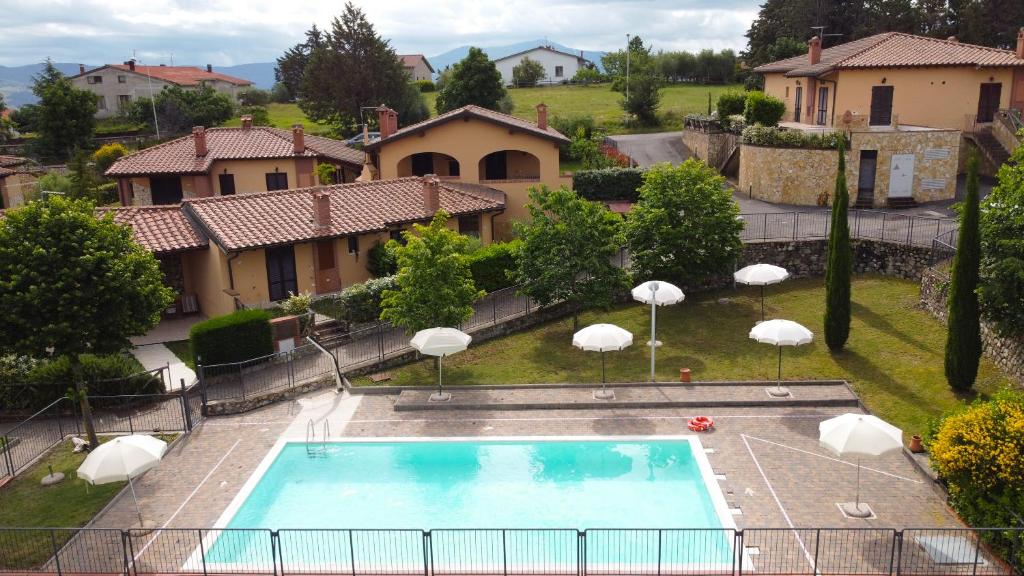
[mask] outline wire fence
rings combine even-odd
[[[1024,529],[753,528],[741,529],[444,529],[440,530],[390,529],[162,529],[153,533],[137,530],[34,528],[0,528],[0,573],[122,575],[126,576],[180,574],[312,575],[537,576],[631,575],[644,576],[705,574],[737,576],[741,574],[816,576],[864,575],[967,576],[1020,576],[1022,568],[1021,545]]]
[[[851,238],[878,240],[914,246],[930,247],[937,237],[955,236],[957,221],[951,218],[936,218],[870,210],[852,210],[847,213]],[[817,211],[740,214],[744,227],[741,237],[744,242],[814,239],[828,238],[831,225],[831,212],[827,210]]]

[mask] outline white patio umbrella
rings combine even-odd
[[[764,305],[764,286],[772,284],[780,283],[789,277],[789,273],[786,269],[776,266],[768,264],[759,263],[742,268],[734,273],[734,280],[739,283],[760,287],[761,305],[761,319],[763,323],[765,318]]]
[[[872,415],[849,413],[819,423],[819,441],[820,445],[840,457],[857,456],[857,486],[855,500],[852,507],[847,504],[842,505],[844,513],[853,517],[868,517],[872,514],[869,508],[861,509],[859,497],[860,461],[861,456],[877,456],[902,448],[902,430]]]
[[[451,394],[443,392],[442,383],[442,367],[443,357],[465,350],[471,342],[472,337],[454,328],[444,327],[438,327],[418,331],[410,341],[411,346],[423,354],[438,357],[438,391],[430,396],[429,401],[446,401],[451,398]]]
[[[573,335],[573,346],[580,348],[585,351],[601,351],[602,375],[602,389],[594,393],[595,398],[602,399],[614,399],[614,392],[605,389],[605,365],[604,352],[609,351],[619,351],[631,345],[633,340],[632,334],[624,329],[612,324],[596,324],[585,327]]]
[[[769,389],[769,393],[773,396],[789,396],[789,391],[781,386],[781,376],[782,346],[797,346],[810,343],[813,338],[813,333],[803,326],[793,321],[780,319],[775,319],[759,323],[753,327],[749,334],[750,338],[762,343],[770,344],[778,347],[779,353],[777,385],[775,389]]]
[[[159,462],[167,449],[167,443],[154,437],[143,435],[131,435],[131,436],[119,437],[102,444],[89,454],[77,471],[77,476],[94,485],[128,480],[141,527],[145,527],[133,484],[133,478],[156,466]]]
[[[634,300],[651,305],[651,339],[648,344],[651,348],[650,376],[651,382],[655,382],[655,355],[656,347],[661,344],[656,340],[656,306],[672,305],[683,301],[685,297],[681,289],[671,283],[658,281],[647,281],[635,287],[631,292]]]

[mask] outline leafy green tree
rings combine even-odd
[[[483,296],[484,292],[475,288],[466,254],[470,239],[446,227],[449,214],[440,209],[429,225],[414,225],[412,231],[403,232],[406,244],[395,247],[394,251],[398,265],[398,272],[395,279],[396,289],[383,291],[381,318],[413,331],[434,327],[456,327],[470,318],[473,313],[472,303]]]
[[[39,125],[40,109],[39,104],[26,104],[10,112],[10,117],[17,132],[26,133],[37,131]]]
[[[704,163],[690,158],[680,165],[658,164],[645,171],[639,193],[639,199],[626,219],[625,234],[631,257],[634,277],[640,279],[658,279],[692,285],[710,276],[730,271],[742,248],[740,236],[742,229],[738,208],[724,184],[724,178]]]
[[[100,147],[92,154],[92,162],[94,163],[96,172],[101,175],[105,173],[116,160],[124,156],[129,152],[126,146],[118,142],[114,142]]]
[[[152,101],[148,98],[138,98],[129,105],[128,115],[132,121],[148,125],[152,129],[156,128],[153,122],[153,107],[155,103],[158,126],[162,134],[180,134],[190,131],[193,126],[202,126],[209,127],[219,125],[234,117],[234,105],[230,98],[208,86],[204,86],[194,89],[185,89],[175,86],[161,90]]]
[[[982,352],[979,304],[977,290],[979,281],[980,251],[978,161],[976,154],[970,154],[967,165],[968,171],[965,198],[960,208],[960,222],[956,252],[953,260],[949,290],[949,302],[948,331],[945,352],[945,375],[948,383],[955,390],[966,391],[972,388],[976,379]]]
[[[278,103],[286,103],[292,101],[292,97],[286,85],[281,82],[276,82],[271,89],[271,102]]]
[[[837,352],[842,350],[849,337],[851,317],[851,294],[852,252],[848,221],[848,205],[849,201],[845,175],[845,139],[840,139],[837,147],[839,160],[834,192],[828,245],[826,279],[826,306],[824,320],[824,326],[826,343],[830,350]]]
[[[564,300],[571,305],[574,315],[574,327],[578,324],[578,312],[585,308],[610,306],[618,294],[628,286],[625,272],[611,263],[622,247],[621,217],[607,210],[602,204],[586,200],[564,187],[553,191],[542,185],[529,191],[531,222],[515,222],[515,229],[522,242],[516,276],[517,282],[524,285],[523,292],[545,307]]]
[[[252,126],[271,126],[268,110],[266,106],[254,105],[248,105],[239,107],[238,115],[239,117],[247,115],[252,117]]]
[[[640,36],[634,36],[630,40],[627,50],[610,53],[601,58],[607,72],[613,79],[612,89],[623,93],[624,97],[620,102],[620,106],[630,115],[635,117],[644,125],[652,125],[657,123],[656,111],[660,103],[660,90],[663,84],[663,79],[658,73],[654,60],[650,53],[650,48],[644,45]]]
[[[53,197],[45,201],[36,201],[8,212],[0,222],[0,351],[39,358],[64,357],[71,363],[76,397],[81,407],[86,431],[93,446],[97,445],[85,383],[81,380],[80,357],[84,354],[110,354],[122,352],[131,345],[129,337],[143,334],[159,322],[161,312],[172,300],[173,292],[165,286],[158,262],[152,253],[134,242],[131,228],[114,223],[111,214],[97,219],[91,202]]]
[[[1024,334],[1024,270],[1024,208],[1024,160],[1024,146],[1017,148],[1010,160],[998,170],[998,183],[982,203],[980,221],[982,250],[981,255],[981,283],[979,291],[982,312],[1002,334]]]
[[[70,80],[55,67],[51,60],[47,59],[42,72],[34,78],[32,91],[39,100],[38,109],[38,116],[35,127],[38,134],[35,145],[41,155],[61,159],[69,158],[76,148],[88,148],[95,131],[98,97],[90,91],[75,89]]]
[[[442,113],[472,104],[493,110],[499,110],[499,104],[507,94],[502,84],[501,75],[494,64],[481,49],[471,46],[466,57],[454,65],[450,75],[439,89],[436,104],[437,112]]]
[[[93,199],[94,189],[98,183],[98,179],[92,166],[90,160],[90,155],[82,150],[79,149],[74,151],[70,160],[67,165],[71,184],[68,194],[73,198],[78,199]]]
[[[5,115],[7,109],[3,94],[0,92],[0,143],[4,143],[13,136],[14,125],[10,118]]]
[[[333,125],[342,133],[353,132],[362,121],[363,108],[386,105],[397,111],[401,124],[413,123],[425,118],[422,96],[410,86],[408,75],[389,42],[381,37],[366,17],[363,11],[350,2],[346,2],[342,15],[334,18],[329,30],[321,33],[318,42],[312,41],[298,93],[300,109],[312,120]],[[315,28],[308,33],[312,39]]]
[[[33,185],[33,199],[41,198],[43,192],[57,192],[67,194],[72,190],[72,183],[70,177],[55,171],[51,171],[39,177]]]
[[[594,66],[586,66],[578,69],[572,80],[574,83],[587,85],[603,81],[604,77]]]
[[[325,35],[313,24],[311,29],[307,31],[305,40],[286,50],[284,54],[276,60],[275,73],[274,102],[289,102],[301,96],[301,88],[306,69],[312,53],[324,45]]]
[[[546,73],[543,64],[528,57],[524,57],[519,64],[515,65],[512,70],[514,87],[530,87],[535,86],[538,82],[546,77]]]

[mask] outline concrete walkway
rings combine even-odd
[[[172,350],[160,343],[138,346],[132,349],[132,354],[143,366],[147,370],[155,370],[161,368],[169,368],[170,383],[167,391],[179,390],[183,379],[186,387],[196,381],[196,373],[173,354]]]
[[[689,155],[682,143],[682,131],[609,136],[619,151],[631,157],[641,167],[648,167],[656,163],[667,162],[678,164],[684,161]]]

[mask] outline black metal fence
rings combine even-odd
[[[73,574],[112,575],[185,574],[308,575],[539,576],[630,575],[651,576],[691,574],[837,576],[841,575],[1020,576],[1022,567],[1020,546],[1023,529],[762,528],[732,529],[486,529],[399,530],[291,529],[162,529],[152,533],[135,530],[20,528],[0,528],[0,572],[27,574]],[[1012,547],[997,554],[988,543],[996,532]]]
[[[171,394],[108,396],[89,396],[95,429],[98,434],[123,434],[189,431],[202,418],[201,401],[198,388]],[[54,446],[69,436],[84,434],[77,402],[63,396],[24,421],[14,425],[0,433],[0,479],[18,474]]]
[[[915,246],[930,247],[935,238],[947,235],[955,235],[957,220],[949,218],[935,218],[872,210],[852,210],[847,214],[851,238],[879,240]],[[831,213],[827,209],[807,212],[781,212],[775,213],[741,214],[744,226],[741,236],[744,242],[813,239],[827,238],[830,230]]]

